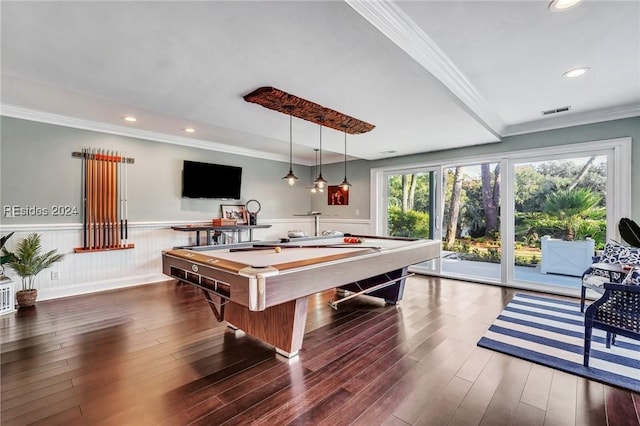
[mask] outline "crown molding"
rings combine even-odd
[[[503,136],[513,136],[530,133],[545,131],[590,124],[634,117],[640,117],[640,103],[595,110],[582,113],[573,113],[566,115],[507,126],[504,132]]]
[[[0,115],[8,117],[73,128],[98,132],[176,145],[206,150],[284,162],[288,162],[290,157],[261,151],[241,148],[234,146],[202,140],[137,129],[76,118],[5,104],[0,104]]]
[[[392,0],[378,1],[344,0],[347,4],[443,84],[446,88],[479,123],[500,140],[503,133],[505,125],[488,103],[477,91],[465,76],[451,60],[425,32],[396,4]]]

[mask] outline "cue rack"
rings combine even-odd
[[[127,193],[127,166],[134,163],[133,159],[120,152],[93,148],[83,148],[81,152],[73,152],[71,156],[82,159],[83,245],[73,250],[77,253],[135,248],[133,244],[129,242],[128,228]]]

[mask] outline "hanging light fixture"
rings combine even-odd
[[[293,173],[292,168],[292,113],[293,107],[291,106],[287,106],[288,111],[289,109],[290,127],[290,168],[288,174],[281,179],[286,180],[287,180],[288,184],[292,187],[299,178]]]
[[[317,183],[313,182],[312,181],[312,186],[308,187],[313,194],[314,194],[318,192],[323,192],[323,189],[319,188],[318,187]],[[315,153],[315,159],[314,174],[317,169],[318,165],[318,153],[319,149],[316,148],[314,149]]]
[[[319,172],[318,177],[313,181],[314,185],[316,185],[318,189],[322,191],[326,185],[327,184],[327,180],[323,178],[322,173],[322,124],[319,125],[320,129],[320,135],[319,158],[319,166],[318,168]],[[323,120],[324,119],[319,117],[321,124]]]
[[[347,179],[347,142],[346,144],[347,127],[348,126],[344,125],[344,175],[344,179],[342,183],[340,184],[342,188],[344,191],[348,191],[350,186],[352,186]]]

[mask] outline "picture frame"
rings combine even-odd
[[[236,220],[237,225],[247,225],[247,213],[245,205],[221,205],[222,217],[224,219],[229,219]]]
[[[345,191],[342,187],[343,186],[335,185],[333,186],[328,186],[328,205],[345,206],[349,204],[349,190]]]

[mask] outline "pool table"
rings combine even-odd
[[[388,303],[395,304],[401,300],[408,266],[440,256],[440,241],[408,238],[364,236],[302,238],[233,247],[184,248],[162,251],[163,273],[176,279],[202,289],[205,297],[218,321],[226,321],[230,325],[275,347],[278,353],[287,357],[295,357],[302,346],[307,312],[308,297],[315,293],[334,288],[383,298]]]

